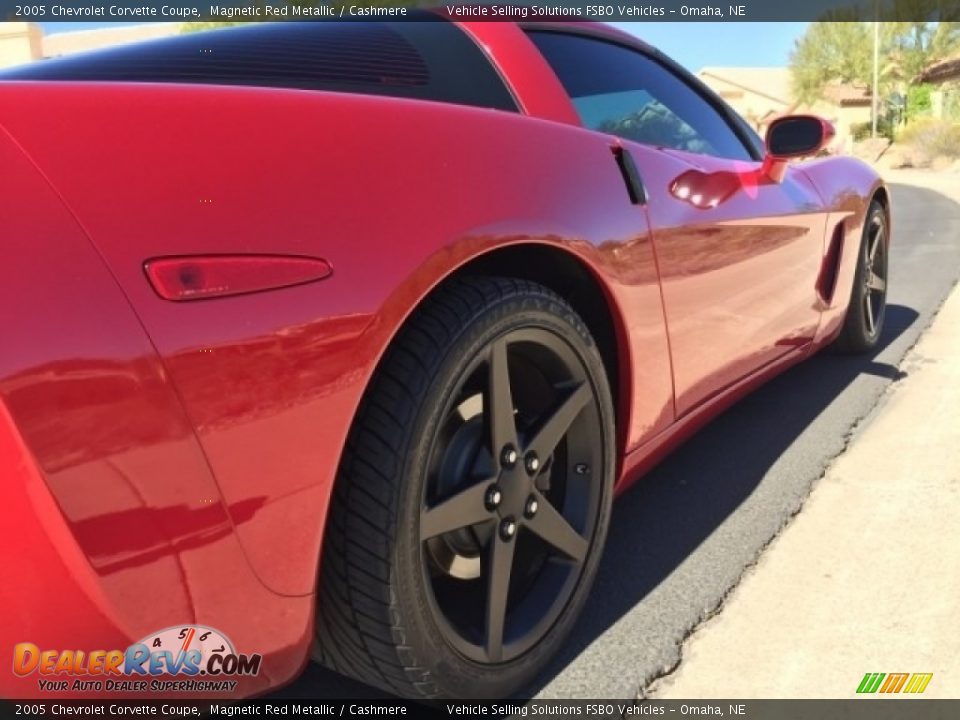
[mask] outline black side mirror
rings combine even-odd
[[[780,117],[771,123],[766,134],[766,147],[768,155],[777,160],[783,160],[814,155],[824,148],[834,138],[835,130],[831,123],[816,116],[804,115]]]

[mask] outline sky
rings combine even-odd
[[[647,23],[612,23],[657,47],[671,57],[694,72],[705,66],[786,66],[795,39],[802,35],[808,23],[802,22],[756,23],[749,22],[739,23],[696,23],[692,22],[674,23],[661,22]],[[40,23],[45,33],[49,34],[136,23],[58,22]]]
[[[679,23],[656,22],[652,23],[612,23],[618,27],[639,37],[694,72],[705,66],[745,66],[762,67],[787,65],[794,41],[804,34],[809,22],[796,22],[756,23],[752,22],[706,23],[685,22]]]

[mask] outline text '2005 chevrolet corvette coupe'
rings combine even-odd
[[[0,647],[15,647],[14,668],[0,679],[4,696],[35,696],[43,678],[76,675],[117,681],[100,692],[253,694],[288,682],[309,658],[393,693],[415,697],[491,697],[520,692],[543,670],[583,608],[602,552],[613,498],[692,431],[754,386],[825,346],[867,352],[877,343],[884,317],[890,218],[887,191],[873,170],[851,158],[819,157],[834,133],[829,123],[810,116],[782,116],[768,126],[765,142],[718,97],[669,59],[629,35],[595,24],[461,22],[426,15],[416,22],[262,24],[194,34],[37,63],[5,72],[0,80],[0,229],[5,253],[0,268],[0,466],[5,554]],[[171,676],[182,685],[136,683]]]

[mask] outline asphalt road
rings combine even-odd
[[[898,364],[926,327],[960,275],[960,205],[933,191],[893,184],[893,242],[890,265],[889,302],[884,333],[878,349],[870,358],[821,354],[777,378],[715,420],[618,500],[598,581],[584,613],[565,648],[533,693],[549,698],[635,698],[650,681],[678,664],[682,640],[704,619],[716,611],[747,568],[793,516],[832,459],[843,451],[859,421],[876,405],[887,385],[901,374]],[[292,698],[378,697],[379,693],[320,668],[310,666],[296,682],[272,696]],[[850,562],[857,562],[863,548],[850,547]]]

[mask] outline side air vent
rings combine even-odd
[[[844,238],[843,222],[839,222],[835,227],[824,259],[817,285],[817,291],[822,301],[829,306],[832,302],[835,291]]]

